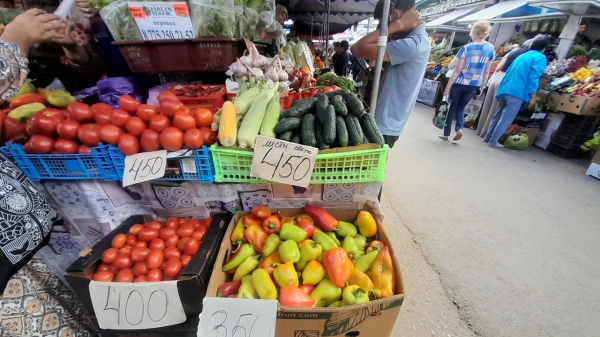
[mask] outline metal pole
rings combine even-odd
[[[382,18],[380,20],[381,28],[380,32],[380,36],[378,40],[378,50],[377,55],[376,66],[374,75],[374,79],[369,112],[374,115],[375,113],[377,99],[379,88],[383,60],[386,48],[387,39],[388,31],[388,22],[389,14],[390,0],[379,0],[384,2]]]
[[[311,36],[310,38],[312,43],[313,35],[313,30],[314,16],[311,16]]]
[[[326,0],[325,3],[326,20],[326,27],[324,27],[325,35],[325,46],[328,46],[329,36],[329,25],[330,19],[329,21],[330,9],[330,0]],[[325,66],[327,68],[329,68],[329,64],[328,59],[326,59]]]

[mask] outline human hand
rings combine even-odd
[[[73,31],[73,27],[71,24],[67,23],[65,29],[58,31],[62,34],[58,37],[51,40],[53,41],[60,44],[64,47],[68,48],[72,48],[76,46],[76,42],[74,38],[72,37],[71,32]]]
[[[421,20],[418,12],[414,6],[413,8],[405,12],[400,19],[393,21],[390,25],[388,29],[388,33],[392,34],[400,32],[407,32],[411,31],[419,25],[421,24]]]
[[[533,100],[530,100],[528,104],[528,108],[532,108],[534,107],[536,102],[535,99],[531,99]]]
[[[10,23],[6,27],[6,29],[2,36],[2,40],[17,44],[26,54],[30,46],[39,43],[61,37],[61,33],[66,27],[66,25],[59,16],[53,14],[49,14],[40,9],[31,9],[19,15]]]
[[[80,11],[83,16],[89,19],[94,17],[98,15],[99,11],[96,9],[90,8],[90,0],[76,0],[75,2]]]

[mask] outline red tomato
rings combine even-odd
[[[158,102],[160,103],[166,99],[176,99],[178,100],[177,96],[171,91],[164,91],[159,94],[157,98]]]
[[[140,106],[140,102],[139,102],[130,96],[128,95],[124,95],[119,98],[118,103],[119,108],[123,109],[125,111],[131,114],[136,112],[137,108]]]
[[[116,276],[116,282],[125,282],[130,283],[134,281],[134,276],[131,269],[127,268],[128,269],[123,269],[118,272]]]
[[[205,222],[203,223],[206,228],[209,228],[212,222],[212,217],[209,217],[203,221]]]
[[[332,85],[331,88],[334,92],[335,91],[339,90],[339,87],[335,86],[337,85]]]
[[[101,111],[107,111],[112,112],[113,110],[113,109],[110,105],[103,103],[97,103],[95,104],[94,104],[90,107],[94,114]]]
[[[330,92],[334,90],[330,87],[326,87],[322,89],[322,92]]]
[[[59,137],[60,138],[69,140],[73,140],[73,141],[78,139],[77,134],[77,132],[80,127],[80,123],[76,121],[72,120],[63,120],[56,126],[56,130]]]
[[[162,115],[157,115],[152,117],[149,123],[149,128],[156,132],[160,133],[161,132],[165,129],[171,125],[170,119],[166,116]]]
[[[127,156],[127,155],[131,155],[136,154],[139,152],[140,148],[140,143],[137,137],[134,136],[129,134],[122,134],[119,139],[118,143],[118,147],[121,152]]]
[[[203,239],[204,235],[205,234],[199,231],[196,231],[192,233],[191,238],[197,240],[197,241],[201,241]]]
[[[140,275],[135,278],[134,283],[140,283],[147,282],[147,276],[145,275]]]
[[[169,228],[164,228],[160,230],[160,232],[159,237],[164,240],[165,240],[169,237],[176,234],[176,230]]]
[[[213,115],[211,111],[205,108],[192,109],[191,114],[194,119],[196,123],[196,127],[198,128],[203,127],[210,127],[213,119]]]
[[[129,234],[133,235],[137,235],[145,226],[141,224],[136,224],[132,226],[129,231]]]
[[[200,224],[200,225],[197,229],[196,227],[196,232],[198,232],[202,234],[204,236],[208,228],[207,227],[205,224]]]
[[[184,218],[182,218],[178,220],[179,226],[184,225],[182,224],[187,224],[188,220]]]
[[[134,235],[129,234],[127,237],[126,244],[132,246],[137,242],[137,237]]]
[[[132,250],[131,254],[131,258],[133,262],[141,262],[145,261],[148,255],[150,254],[151,250],[150,248],[142,247],[135,247],[135,244]]]
[[[184,142],[187,147],[191,149],[197,149],[201,148],[204,142],[204,138],[200,130],[193,128],[186,131],[185,130],[184,138]]]
[[[159,140],[162,147],[169,151],[175,151],[180,150],[183,145],[183,141],[184,135],[182,131],[177,128],[173,127],[168,127],[162,131],[159,137]]]
[[[195,227],[193,228],[197,228],[201,224],[199,220],[197,219],[190,219],[187,223],[191,225]]]
[[[217,135],[216,134],[213,130],[208,127],[202,127],[198,129],[201,131],[201,132],[204,138],[204,145],[209,146],[210,146],[215,143],[217,139]]]
[[[134,250],[136,248],[148,248],[148,243],[143,241],[137,241],[133,246]]]
[[[106,125],[111,123],[112,109],[110,110],[101,110],[94,112],[94,122],[99,125]]]
[[[113,248],[121,248],[126,244],[127,236],[124,234],[118,234],[113,238],[111,243]]]
[[[91,154],[91,148],[88,146],[84,145],[80,145],[77,151],[78,154]]]
[[[179,227],[176,232],[179,237],[182,238],[186,237],[190,237],[195,230],[194,226],[189,224],[184,224]]]
[[[105,282],[111,282],[114,280],[115,274],[109,271],[99,271],[101,272],[96,272],[93,279],[94,281]]]
[[[178,245],[179,241],[179,237],[176,235],[171,235],[165,239],[165,247],[175,247]]]
[[[112,112],[111,117],[111,123],[114,125],[124,129],[127,121],[130,117],[130,115],[125,111],[120,109],[116,109]]]
[[[126,129],[128,133],[137,137],[140,137],[144,131],[147,127],[145,123],[143,122],[141,118],[137,117],[132,117],[127,120],[126,125]]]
[[[159,115],[160,113],[159,109],[156,107],[150,105],[142,104],[137,108],[136,113],[136,115],[140,118],[141,118],[144,123],[148,124],[153,116]]]
[[[161,238],[156,238],[150,242],[149,247],[151,249],[164,250],[165,248],[165,244],[164,240],[160,239]]]
[[[149,269],[148,268],[145,262],[138,262],[133,266],[132,271],[134,276],[138,276],[145,275],[147,274]]]
[[[144,130],[141,136],[141,140],[140,142],[142,150],[148,152],[156,151],[161,149],[161,144],[160,146],[159,138],[160,134],[157,132],[151,129],[147,129],[145,130]]]
[[[191,238],[189,237],[180,238],[180,239],[178,243],[177,247],[180,252],[184,253],[185,249],[185,247],[187,243]]]
[[[124,247],[120,248],[119,249],[118,255],[124,255],[131,256],[132,248],[133,247],[127,246],[122,246]]]
[[[177,99],[167,98],[169,99],[164,99],[160,104],[160,110],[162,114],[168,117],[174,117],[177,112],[182,112],[186,111],[185,106]]]
[[[79,102],[72,102],[67,108],[66,113],[69,119],[77,121],[81,123],[88,123],[94,120],[94,113],[90,107],[87,104]]]
[[[192,256],[188,255],[182,255],[180,259],[182,263],[182,268],[188,267],[187,266],[191,260]]]
[[[114,262],[114,261],[118,255],[118,249],[116,248],[110,248],[103,252],[103,253],[101,257],[102,262],[106,264],[110,264]]]
[[[162,225],[157,221],[153,221],[146,224],[146,228],[148,228],[155,229],[160,231],[162,229]]]
[[[151,228],[143,228],[138,234],[138,239],[139,241],[150,242],[155,239],[158,238],[159,234],[159,230],[158,230]]]
[[[102,140],[100,136],[100,131],[102,127],[100,125],[92,123],[88,123],[81,126],[78,131],[78,138],[80,142],[84,145],[91,147],[97,146]]]
[[[165,224],[166,228],[173,228],[175,229],[179,227],[179,223],[177,218],[173,217],[169,217],[166,222]]]
[[[126,255],[118,255],[113,262],[112,265],[115,269],[119,270],[129,268],[131,268],[133,264],[131,257]]]
[[[110,265],[106,264],[100,264],[97,269],[96,272],[103,271],[110,271],[112,270]]]
[[[181,257],[181,253],[176,247],[172,246],[169,246],[164,249],[164,258],[166,259],[175,258],[179,258]]]
[[[167,260],[164,269],[163,269],[165,276],[172,277],[179,275],[182,269],[182,264],[178,257],[176,258],[174,257]]]
[[[54,149],[55,140],[47,136],[39,135],[35,135],[30,138],[29,142],[31,145],[34,154],[46,154],[51,153]]]
[[[108,143],[108,144],[117,145],[120,137],[124,133],[122,129],[116,126],[111,124],[106,124],[108,125],[102,125],[100,131],[100,136],[102,141]]]
[[[160,268],[163,262],[164,258],[164,254],[162,250],[158,250],[154,249],[156,250],[151,250],[150,254],[148,255],[146,259],[146,263],[149,269],[153,269]]]
[[[163,280],[163,272],[159,269],[151,269],[146,276],[147,283],[148,282],[159,282]]]
[[[62,139],[58,139],[54,144],[54,148],[58,153],[65,154],[76,154],[79,147],[79,145],[77,142],[70,140]]]
[[[185,131],[189,129],[195,128],[196,124],[194,118],[190,115],[184,112],[178,112],[174,115],[173,120],[173,126],[183,131]]]
[[[189,240],[188,240],[184,248],[184,253],[187,255],[193,256],[197,251],[199,248],[199,241],[192,238]]]

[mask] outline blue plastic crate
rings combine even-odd
[[[92,154],[26,154],[22,149],[22,145],[6,143],[6,148],[19,168],[32,180],[36,181],[48,179],[63,180],[102,179],[109,181],[113,181],[118,180],[117,173],[110,158],[110,155],[105,145],[101,144],[91,149]]]
[[[206,183],[210,183],[214,182],[214,177],[215,171],[211,155],[208,147],[204,146],[200,149],[194,150],[192,155],[173,158],[167,158],[167,165],[164,177],[158,180],[191,180],[200,181]],[[108,150],[117,174],[119,180],[123,180],[123,174],[125,166],[125,156],[116,146],[108,146]]]

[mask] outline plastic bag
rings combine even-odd
[[[242,6],[235,6],[236,16],[236,29],[234,33],[234,38],[243,38],[252,39],[257,30],[257,23],[259,19],[259,13],[256,11],[250,8]]]
[[[91,21],[83,16],[77,5],[75,5],[75,0],[63,0],[58,7],[54,13],[59,16],[63,19],[67,20],[74,24],[76,27],[85,32],[90,30],[91,26]]]
[[[108,5],[101,10],[100,11],[100,15],[109,30],[115,41],[139,41],[143,40],[142,36],[135,21],[129,13],[127,2],[119,0]]]
[[[121,96],[126,94],[141,102],[143,98],[140,90],[136,82],[132,78],[122,77],[113,77],[98,81],[97,84],[100,102],[105,103],[116,109],[118,106],[118,101]]]
[[[539,31],[542,33],[547,33],[549,31],[550,27],[550,20],[542,20],[541,22]]]
[[[236,13],[233,0],[190,0],[189,3],[191,17],[195,35],[197,37],[220,37],[233,38],[236,25]]]
[[[439,129],[443,129],[445,124],[448,112],[449,106],[449,105],[445,100],[436,108],[435,113],[432,122],[435,127]]]
[[[464,119],[464,128],[469,128],[474,125],[475,122],[477,118],[477,113],[469,113]]]
[[[504,147],[509,149],[518,150],[525,150],[529,145],[529,140],[527,135],[523,133],[522,133],[518,135],[512,135],[508,137],[504,143]]]
[[[524,26],[523,31],[525,33],[531,32],[531,21],[526,21]]]
[[[530,32],[538,32],[539,30],[539,21],[537,20],[533,20],[531,24],[531,28]]]
[[[552,23],[549,29],[549,33],[552,34],[558,33],[557,32],[560,24],[560,20],[552,20]]]
[[[272,31],[275,20],[276,13],[275,8],[275,0],[266,0],[260,10],[259,15],[259,20],[257,26],[258,31]]]

